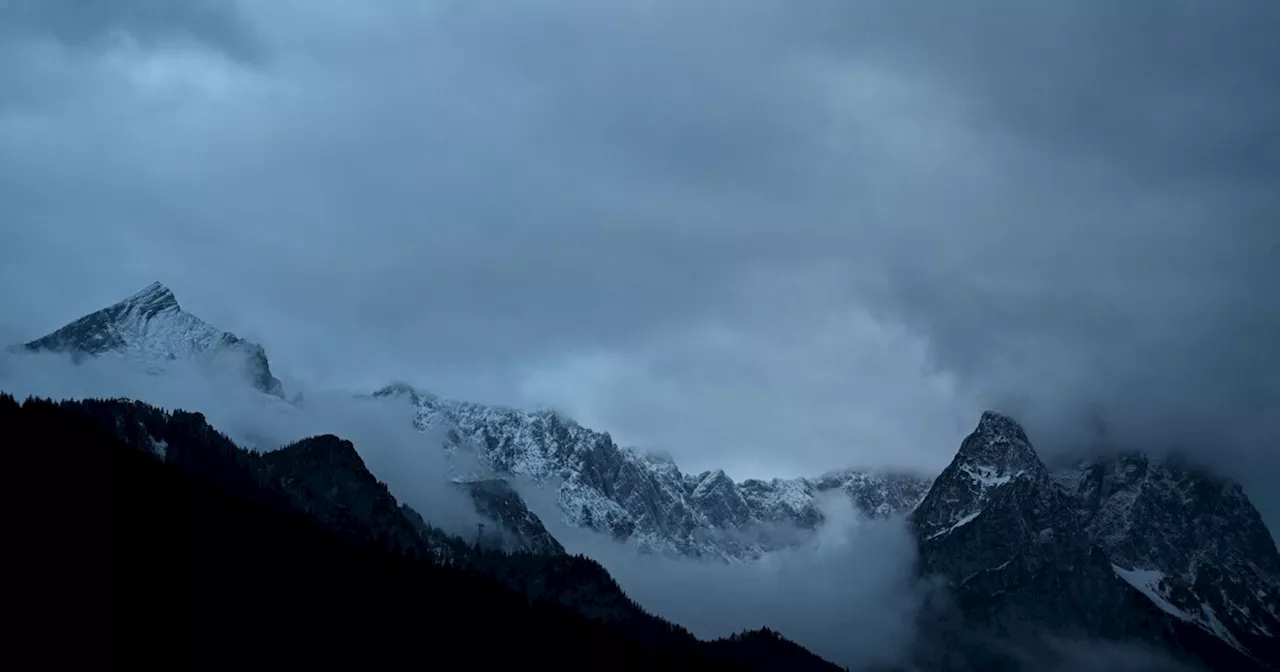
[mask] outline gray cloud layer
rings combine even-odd
[[[285,372],[319,385],[355,387],[403,377],[444,393],[495,401],[554,404],[629,441],[668,449],[686,467],[724,466],[737,476],[810,472],[860,462],[940,467],[985,405],[1016,412],[1050,453],[1106,439],[1111,445],[1190,449],[1243,477],[1257,498],[1280,466],[1278,449],[1280,202],[1280,8],[1264,2],[819,2],[393,2],[334,5],[304,1],[167,3],[135,1],[97,7],[70,2],[0,3],[0,264],[5,332],[30,338],[160,278],[208,321],[263,341]]]

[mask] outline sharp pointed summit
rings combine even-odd
[[[977,429],[989,432],[1006,434],[1024,442],[1028,441],[1025,431],[1019,423],[1011,417],[994,410],[986,410],[981,415]]]
[[[955,460],[978,467],[992,478],[1010,478],[1044,471],[1044,467],[1032,446],[1023,427],[1011,417],[989,410],[983,413],[976,428],[963,442]]]
[[[999,498],[1000,492],[1024,482],[1040,483],[1048,481],[1048,471],[1035,452],[1021,426],[1012,418],[993,411],[983,413],[976,428],[966,437],[952,462],[935,481],[913,516],[921,537],[927,540],[937,539],[957,532],[984,514],[991,503]]]
[[[243,360],[245,371],[255,388],[268,394],[283,397],[283,385],[272,373],[264,349],[260,345],[209,325],[181,308],[173,292],[161,282],[153,282],[125,299],[80,318],[43,337],[25,343],[21,347],[29,351],[67,352],[80,362],[83,358],[111,355],[155,369],[175,360],[195,360],[208,363],[225,355],[232,355]]]

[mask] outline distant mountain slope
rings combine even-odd
[[[531,412],[446,399],[398,383],[378,390],[373,396],[407,398],[417,409],[415,426],[443,437],[445,452],[476,457],[497,477],[523,477],[540,484],[557,486],[556,496],[565,524],[600,531],[653,552],[731,560],[751,560],[766,552],[798,544],[797,531],[812,530],[822,521],[817,499],[825,492],[844,491],[864,516],[880,518],[908,513],[924,496],[931,481],[913,474],[875,473],[847,470],[813,478],[734,481],[721,470],[685,475],[672,461],[617,446],[608,433],[593,431],[550,411]]]
[[[1142,640],[1219,671],[1280,669],[1280,558],[1273,540],[1238,485],[1171,462],[1157,464],[1139,456],[1127,456],[1053,473],[1040,461],[1022,428],[1009,417],[987,412],[912,515],[918,540],[922,573],[946,576],[969,623],[1009,636],[1062,632],[1114,640]],[[978,669],[1000,669],[999,655],[970,652],[968,659]]]
[[[66,352],[78,357],[112,354],[146,366],[159,366],[174,360],[208,361],[220,358],[235,358],[254,387],[267,394],[283,396],[283,384],[272,374],[264,349],[259,345],[211,326],[181,308],[171,290],[157,282],[115,304],[80,318],[47,335],[24,344],[27,350]]]
[[[333,436],[314,437],[264,456],[239,449],[193,413],[163,411],[137,402],[100,400],[56,403],[0,396],[0,424],[11,456],[10,473],[27,475],[21,494],[34,503],[47,496],[50,483],[108,482],[108,495],[91,490],[58,492],[57,506],[24,509],[29,527],[57,531],[47,537],[76,550],[76,563],[112,568],[111,618],[95,622],[63,619],[74,626],[32,632],[50,639],[44,660],[75,657],[80,665],[164,666],[220,669],[249,660],[264,664],[385,666],[414,660],[429,668],[471,660],[484,667],[552,666],[556,669],[729,669],[833,671],[839,669],[767,631],[707,644],[631,603],[599,564],[582,557],[505,553],[478,548],[427,526],[417,514],[401,506],[366,469],[351,444]],[[77,651],[74,645],[112,623],[111,647]],[[24,578],[36,582],[61,565],[30,562],[39,571]],[[105,595],[87,603],[75,606],[92,614],[107,608]],[[111,543],[84,546],[75,541],[97,539],[100,531]],[[42,546],[24,546],[18,556],[48,551]]]

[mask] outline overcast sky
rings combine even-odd
[[[1280,43],[1280,3],[1261,1],[861,2],[850,0],[511,1],[129,0],[0,0],[0,331],[9,341],[32,338],[160,279],[197,316],[264,343],[280,375],[301,385],[366,390],[397,378],[452,397],[559,408],[626,443],[669,451],[687,470],[723,466],[735,477],[800,475],[853,464],[940,468],[986,406],[1015,413],[1047,452],[1097,441],[1147,448],[1185,447],[1264,486],[1280,469]]]

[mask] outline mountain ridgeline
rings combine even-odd
[[[686,475],[671,460],[618,446],[609,434],[588,429],[552,411],[528,411],[445,399],[400,383],[379,389],[372,397],[408,401],[415,410],[415,426],[424,433],[442,438],[444,451],[487,469],[485,478],[526,479],[544,487],[553,487],[563,521],[570,526],[594,530],[633,544],[643,551],[676,556],[734,561],[753,560],[768,552],[797,545],[824,520],[818,501],[823,494],[844,492],[860,514],[871,519],[905,515],[924,497],[931,481],[910,473],[875,473],[849,469],[811,478],[733,481],[722,469]]]
[[[492,526],[490,534],[466,541],[429,526],[432,513],[403,507],[365,466],[354,445],[336,436],[317,436],[265,453],[244,450],[207,425],[200,413],[168,412],[133,401],[25,402],[0,397],[0,424],[19,458],[14,473],[66,475],[70,494],[56,499],[28,478],[35,515],[18,522],[24,534],[65,557],[111,551],[111,616],[92,604],[76,611],[74,597],[97,595],[103,558],[86,555],[90,569],[50,588],[50,599],[32,599],[30,623],[80,623],[87,641],[98,635],[91,623],[112,620],[116,659],[227,664],[256,646],[290,664],[352,662],[413,651],[414,660],[626,669],[835,669],[770,630],[707,643],[641,609],[590,559],[568,554],[510,484],[514,478],[552,489],[564,524],[604,532],[645,552],[746,563],[772,551],[799,545],[823,520],[819,497],[843,492],[863,518],[903,518],[916,537],[920,578],[944,587],[942,607],[921,609],[911,671],[1027,670],[1027,659],[1052,660],[1054,638],[1130,643],[1161,652],[1177,663],[1221,672],[1280,670],[1280,557],[1273,537],[1239,485],[1180,459],[1130,453],[1050,468],[1040,459],[1024,429],[1010,417],[988,411],[938,478],[847,470],[815,478],[734,481],[721,470],[685,475],[669,460],[619,446],[609,437],[549,411],[532,412],[449,400],[396,383],[368,397],[410,404],[426,450],[440,450],[470,470],[454,479]],[[282,398],[261,347],[216,329],[180,309],[169,290],[158,284],[19,348],[68,352],[74,357],[115,356],[152,368],[180,359],[217,365],[233,354],[253,389]],[[53,521],[76,521],[86,543],[74,543]]]

